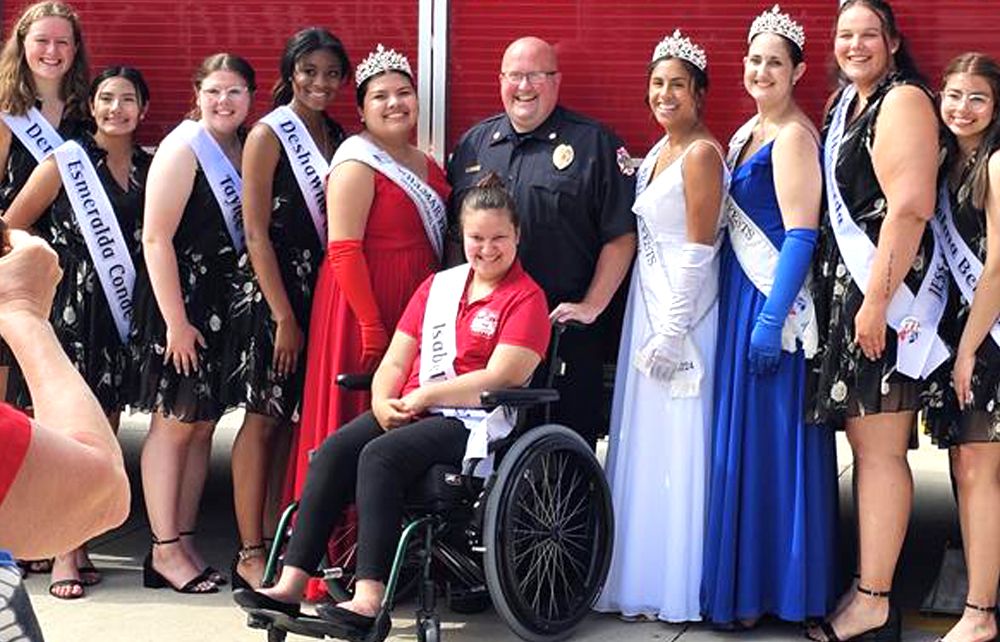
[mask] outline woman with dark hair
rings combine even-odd
[[[151,159],[135,142],[135,133],[148,108],[149,92],[141,73],[131,67],[108,67],[91,84],[90,108],[97,132],[63,144],[37,166],[2,218],[13,228],[35,228],[58,253],[63,274],[52,305],[51,324],[63,348],[100,403],[113,428],[117,428],[121,410],[127,401],[124,386],[128,362],[128,342],[135,266],[141,262],[140,230],[145,181]],[[91,567],[83,578],[85,551],[72,551],[56,558],[49,593],[64,600],[83,597],[85,585],[98,582],[101,576]],[[11,379],[11,393],[20,407],[33,406],[27,383],[16,368]],[[92,224],[95,219],[102,223],[96,229]]]
[[[346,140],[335,153],[327,186],[328,249],[318,279],[311,319],[302,415],[294,456],[295,496],[301,493],[306,476],[309,452],[320,446],[328,435],[366,410],[370,403],[369,393],[340,390],[335,381],[338,372],[372,372],[388,346],[390,334],[412,293],[440,265],[445,221],[445,201],[450,191],[443,172],[431,157],[409,143],[417,124],[418,103],[411,69],[404,55],[380,45],[355,70],[357,103],[365,131]]]
[[[140,268],[135,287],[132,342],[134,392],[131,407],[153,415],[141,458],[143,488],[154,544],[144,563],[144,587],[157,588],[168,586],[185,593],[215,592],[224,578],[204,562],[194,545],[194,534],[215,424],[226,408],[221,394],[224,380],[234,375],[222,369],[224,347],[229,329],[229,302],[237,276],[237,255],[243,251],[240,169],[242,148],[240,130],[249,112],[256,79],[251,65],[236,55],[221,53],[206,58],[194,75],[195,106],[190,119],[182,122],[161,143],[151,164],[147,186],[142,236],[146,269]]]
[[[945,70],[939,110],[954,148],[948,164],[947,185],[950,209],[942,207],[934,222],[935,237],[949,240],[942,244],[952,276],[952,305],[947,313],[949,337],[957,348],[954,361],[937,372],[937,403],[932,403],[927,414],[928,429],[939,446],[949,448],[958,489],[958,503],[968,575],[968,588],[963,616],[942,640],[946,642],[983,642],[996,639],[997,584],[1000,579],[1000,523],[996,507],[1000,506],[1000,425],[1000,267],[1000,63],[983,53],[964,53],[951,61]]]
[[[372,409],[348,422],[323,442],[311,463],[298,514],[298,522],[287,547],[281,575],[275,586],[258,591],[241,590],[234,593],[235,602],[250,610],[265,609],[295,615],[307,580],[319,563],[331,531],[341,512],[356,498],[359,521],[356,585],[352,601],[317,608],[320,616],[359,630],[369,629],[382,600],[402,522],[402,501],[406,491],[435,464],[461,464],[472,425],[439,409],[477,406],[482,390],[526,385],[547,350],[550,328],[545,295],[517,261],[518,223],[513,200],[493,174],[466,192],[459,216],[466,263],[426,278],[409,301],[372,381]],[[440,338],[451,334],[450,349],[439,350]]]
[[[707,84],[707,58],[702,48],[677,31],[656,45],[648,68],[647,103],[664,136],[648,153],[637,174],[636,198],[632,209],[638,220],[639,249],[624,320],[611,419],[607,470],[615,511],[615,548],[607,581],[595,608],[631,619],[642,618],[675,622],[699,620],[707,452],[710,427],[717,317],[718,253],[722,202],[729,179],[720,146],[701,119]]]
[[[829,620],[809,630],[809,638],[820,641],[853,639],[864,634],[883,640],[899,640],[900,615],[889,599],[895,568],[905,535],[912,499],[912,480],[906,456],[929,375],[948,358],[948,349],[936,332],[946,301],[946,282],[927,222],[934,216],[938,159],[938,123],[930,93],[922,84],[907,53],[890,5],[882,0],[847,0],[839,9],[834,37],[834,55],[846,83],[831,99],[824,130],[824,165],[828,215],[824,221],[814,292],[822,339],[814,366],[810,421],[845,429],[854,455],[860,574]]]
[[[719,333],[702,597],[703,613],[718,627],[740,629],[753,625],[768,613],[790,622],[825,616],[834,597],[837,480],[833,433],[824,427],[804,424],[806,360],[817,351],[818,334],[813,304],[805,283],[810,270],[823,193],[818,131],[796,102],[792,90],[807,70],[802,58],[806,35],[802,26],[776,6],[757,17],[750,26],[743,78],[746,91],[756,102],[757,113],[731,138],[727,163],[733,174],[726,206],[728,234],[722,249],[719,306],[728,330]]]
[[[341,41],[324,29],[311,26],[288,39],[280,66],[280,77],[273,90],[274,108],[249,133],[243,155],[243,219],[251,271],[241,257],[244,278],[235,291],[230,314],[234,346],[225,353],[236,361],[225,369],[236,374],[227,384],[230,405],[246,405],[246,417],[233,446],[232,470],[235,508],[241,544],[232,573],[234,587],[257,587],[264,572],[263,526],[268,474],[275,455],[275,429],[289,426],[299,409],[305,367],[300,358],[306,342],[313,292],[327,241],[324,180],[333,154],[345,137],[343,129],[325,113],[351,69]]]

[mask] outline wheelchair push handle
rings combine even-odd
[[[373,377],[373,373],[342,373],[337,375],[335,380],[337,385],[346,390],[363,391],[371,389]]]

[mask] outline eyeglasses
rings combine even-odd
[[[510,72],[500,72],[500,76],[512,85],[516,86],[527,80],[530,85],[536,86],[541,84],[550,77],[560,73],[557,71],[539,71],[525,72],[514,71]]]
[[[249,93],[248,87],[244,86],[234,86],[229,88],[210,87],[201,89],[200,92],[207,97],[216,101],[222,100],[223,97],[233,100],[241,99]]]
[[[964,102],[965,106],[970,110],[976,112],[986,111],[992,101],[990,97],[982,93],[964,93],[960,91],[954,90],[944,92],[942,96],[942,102],[958,105]]]

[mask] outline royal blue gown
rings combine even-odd
[[[837,486],[834,433],[823,426],[804,424],[806,370],[804,352],[782,353],[777,373],[759,376],[749,373],[748,354],[752,329],[766,299],[744,273],[727,238],[721,252],[719,321],[707,523],[702,586],[702,609],[706,619],[722,624],[771,614],[789,622],[826,615],[834,598]],[[730,191],[733,198],[778,249],[785,233],[773,182],[770,142],[733,171]]]

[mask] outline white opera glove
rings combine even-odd
[[[636,350],[633,356],[633,365],[643,374],[651,378],[661,381],[668,381],[680,363],[683,355],[684,336],[660,334],[653,334],[640,349]]]

